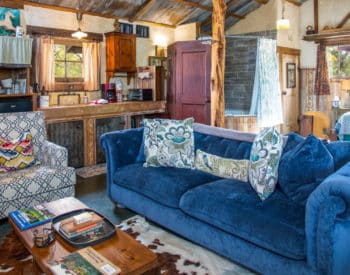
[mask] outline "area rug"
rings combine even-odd
[[[103,174],[107,173],[106,172],[106,167],[105,163],[100,164],[76,169],[76,174],[81,177],[83,178],[87,178]]]
[[[137,215],[127,220],[122,222],[118,227],[146,246],[151,250],[158,255],[158,260],[161,267],[161,274],[168,275],[174,275],[179,274],[183,275],[187,274],[206,275],[204,274],[213,275],[255,274],[228,260],[208,250],[196,245],[150,223],[140,216]]]

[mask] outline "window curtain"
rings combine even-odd
[[[100,43],[96,42],[90,42],[86,43],[83,43],[83,66],[84,86],[84,90],[99,90],[100,76],[101,51],[101,47]]]
[[[44,37],[46,38],[40,38],[40,46],[38,46],[40,59],[38,76],[39,80],[38,82],[40,86],[40,87],[44,87],[46,91],[51,91],[55,90],[55,86],[54,63],[54,41],[53,39],[49,37]]]
[[[326,57],[326,47],[322,43],[318,45],[317,54],[317,59],[316,74],[315,79],[314,94],[317,95],[329,95],[330,93],[330,89],[328,71],[328,67]]]
[[[269,127],[283,123],[282,105],[281,96],[279,89],[279,75],[277,59],[277,44],[276,40],[261,38],[259,38],[257,44],[257,50],[256,65],[252,99],[250,113],[256,115],[259,127]]]

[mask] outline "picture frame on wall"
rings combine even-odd
[[[2,7],[0,7],[0,36],[15,36],[16,32],[16,27],[21,25],[20,24],[20,10],[18,9],[14,9]]]
[[[149,56],[149,65],[152,66],[163,66],[166,60],[166,57],[153,56]]]
[[[287,63],[286,66],[286,78],[287,88],[295,88],[296,86],[296,64],[294,63]]]

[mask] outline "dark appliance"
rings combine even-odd
[[[107,100],[109,103],[116,102],[117,100],[116,94],[115,85],[114,83],[107,83],[105,84],[101,84],[101,88],[103,96],[103,98]]]
[[[129,89],[128,92],[128,100],[133,101],[147,101],[152,100],[153,89]]]

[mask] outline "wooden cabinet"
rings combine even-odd
[[[114,72],[125,72],[132,73],[136,72],[136,37],[135,35],[116,32],[105,33],[106,41],[106,73],[107,81],[113,76]]]
[[[187,117],[194,117],[196,122],[207,124],[210,124],[210,86],[211,64],[211,46],[200,41],[187,41],[183,42],[176,42],[168,47],[169,90],[167,100],[168,111],[171,118],[178,119],[183,119]]]
[[[29,88],[30,86],[30,68],[14,65],[10,65],[6,66],[0,66],[0,80],[11,79],[16,79],[15,85],[11,84],[10,86],[12,88],[4,87],[1,83],[0,102],[0,112],[10,112],[31,111],[36,108],[36,102],[32,99],[32,95]],[[12,84],[15,81],[11,80]]]

